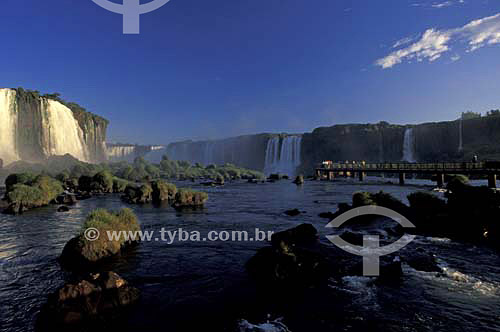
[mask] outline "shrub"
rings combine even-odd
[[[117,177],[113,177],[113,192],[118,193],[124,193],[127,186],[129,183],[129,181]]]
[[[152,193],[152,200],[155,202],[159,202],[163,201],[172,200],[175,198],[177,191],[177,187],[173,184],[167,183],[161,180],[159,180],[151,183]]]
[[[16,214],[32,208],[44,206],[48,204],[64,191],[60,182],[48,176],[40,175],[32,179],[31,175],[29,176],[10,177],[9,190],[6,194],[6,198],[9,205],[7,212]],[[13,184],[15,179],[18,181],[27,182]]]
[[[429,192],[423,191],[415,192],[407,196],[411,208],[418,214],[422,215],[429,216],[444,212],[446,208],[446,202],[435,195]]]
[[[5,182],[6,188],[6,192],[7,192],[11,191],[13,186],[17,184],[29,184],[34,180],[36,176],[34,174],[30,173],[18,173],[16,174],[11,174],[6,178]]]
[[[185,207],[200,207],[204,205],[208,198],[208,194],[204,192],[195,191],[190,189],[180,189],[175,196],[174,207],[180,208]]]
[[[92,177],[91,189],[94,191],[109,193],[113,192],[113,176],[109,171],[105,170],[100,172],[99,172]]]
[[[61,257],[61,261],[66,264],[87,263],[93,263],[110,256],[117,254],[126,245],[135,242],[122,236],[110,240],[107,235],[107,232],[138,232],[140,228],[136,215],[129,209],[123,209],[117,212],[110,212],[104,209],[98,209],[91,212],[87,218],[84,224],[80,235],[72,239],[65,245]],[[89,228],[94,228],[98,230],[100,235],[96,240],[90,241],[86,238],[84,232]],[[139,241],[138,237],[135,241]]]
[[[148,203],[152,201],[152,193],[153,191],[151,185],[145,184],[138,187],[133,185],[128,185],[125,190],[123,198],[126,201],[133,204],[143,204]]]
[[[373,205],[377,204],[372,200],[371,194],[367,192],[357,192],[353,194],[352,202],[353,200],[353,207],[358,207],[368,205]]]

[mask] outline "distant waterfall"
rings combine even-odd
[[[463,121],[461,117],[459,120],[459,145],[458,150],[460,153],[463,149]]]
[[[277,137],[270,138],[267,144],[264,173],[267,175],[274,173],[287,174],[285,175],[294,176],[297,168],[301,163],[301,146],[302,136],[287,136],[283,138]]]
[[[89,155],[84,143],[83,132],[74,116],[72,111],[69,108],[58,102],[53,100],[41,101],[46,108],[44,113],[43,126],[44,136],[48,144],[45,146],[46,150],[46,155],[63,155],[69,153],[74,157],[82,161],[89,161]]]
[[[19,154],[18,156],[16,137],[17,122],[16,106],[15,108],[16,91],[8,89],[0,89],[0,157],[6,165],[7,164],[19,160]]]
[[[403,161],[412,162],[416,162],[415,153],[415,139],[414,135],[413,128],[407,128],[404,133],[403,152]]]
[[[215,142],[207,141],[205,144],[204,148],[204,152],[203,161],[204,165],[207,166],[211,164],[216,164],[215,158],[214,153],[215,155]]]
[[[106,148],[107,156],[111,161],[116,161],[123,160],[132,161],[135,155],[135,153],[136,147],[132,145],[128,146],[123,145],[125,146],[109,146]]]

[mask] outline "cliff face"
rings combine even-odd
[[[330,127],[323,127],[315,129],[312,133],[304,134],[302,142],[302,164],[301,169],[310,171],[317,163],[325,160],[342,161],[351,160],[379,161],[402,160],[403,139],[405,127],[401,126],[385,124],[349,124],[347,125],[337,125]]]
[[[368,162],[396,162],[404,160],[404,148],[410,149],[416,162],[454,161],[470,161],[475,154],[481,159],[500,159],[500,116],[488,116],[482,118],[419,124],[410,126],[392,125],[386,123],[376,124],[349,124],[315,129],[312,133],[303,135],[302,158],[302,170],[309,173],[317,163],[325,160],[340,161],[364,160]],[[407,137],[408,141],[405,148],[405,131],[412,129],[412,135]]]
[[[115,144],[109,143],[106,146],[106,151],[108,160],[112,162],[125,161],[132,162],[135,158],[140,157],[145,157],[151,152],[156,151],[160,151],[164,150],[164,146],[156,145],[155,146],[151,145],[143,146],[144,145],[123,144],[119,143]],[[161,155],[153,161],[159,163],[161,160]]]
[[[73,104],[68,106],[57,100],[41,96],[36,92],[19,89],[0,89],[0,153],[0,157],[7,163],[19,160],[32,161],[41,161],[52,155],[63,155],[68,153],[80,160],[88,162],[103,162],[106,158],[104,142],[108,123],[105,119],[87,112]]]
[[[194,142],[190,141],[169,144],[167,151],[170,158],[181,160],[186,160],[207,165],[229,163],[266,172],[285,172],[289,174],[297,173],[292,170],[299,164],[298,171],[307,174],[312,174],[314,167],[319,163],[326,160],[339,161],[393,162],[408,161],[426,162],[445,161],[470,161],[474,155],[478,155],[479,159],[493,159],[500,160],[500,116],[488,116],[480,118],[460,121],[450,121],[412,125],[394,125],[383,122],[376,124],[348,124],[317,128],[312,132],[301,135],[271,134],[250,135],[223,140]],[[300,150],[300,160],[295,154]],[[295,146],[299,141],[300,147]]]
[[[232,163],[241,167],[258,170],[263,170],[265,165],[266,151],[267,144],[272,135],[266,134],[260,134],[256,135],[249,135],[219,140],[203,141],[188,141],[172,143],[167,146],[167,155],[171,158],[177,160],[185,160],[194,163],[199,163],[204,165]]]

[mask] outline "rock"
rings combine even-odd
[[[383,283],[395,283],[400,282],[403,276],[403,273],[400,256],[395,256],[390,262],[386,263],[383,261],[380,262],[380,274],[376,282]]]
[[[43,330],[62,328],[71,326],[75,326],[99,324],[100,321],[106,320],[120,312],[121,309],[135,302],[139,299],[140,294],[139,290],[131,286],[123,279],[115,273],[111,272],[106,272],[83,279],[76,282],[66,284],[49,296],[46,304],[42,307],[36,323],[36,330],[44,329]]]
[[[69,240],[64,247],[60,257],[59,261],[64,268],[79,270],[89,267],[102,260],[118,254],[122,250],[126,247],[138,242],[141,239],[127,239],[123,238],[110,240],[106,235],[106,231],[122,231],[134,233],[140,230],[137,218],[133,212],[129,209],[123,209],[117,212],[109,212],[103,209],[96,209],[88,216],[83,228],[83,232],[79,235]],[[96,228],[99,233],[97,237],[94,237],[96,231],[89,234],[85,234],[86,227]],[[86,235],[91,236],[90,240]]]
[[[268,178],[268,180],[274,181],[278,181],[282,179],[282,176],[279,174],[271,174]]]
[[[66,206],[64,205],[59,207],[58,206],[57,212],[68,212],[69,210],[70,209]]]
[[[422,248],[418,248],[418,249],[410,254],[410,256],[405,258],[406,263],[411,267],[418,271],[431,272],[441,272],[442,270],[438,265],[435,256],[431,254],[425,252]]]
[[[298,175],[300,176],[297,176],[295,180],[292,182],[297,185],[302,185],[304,183],[304,179],[303,175]]]
[[[176,194],[173,206],[177,209],[190,208],[197,208],[202,207],[208,199],[208,194],[204,192],[195,191],[190,189],[180,189]]]
[[[58,204],[73,205],[77,202],[77,199],[75,195],[67,193],[66,193],[59,195],[56,199],[56,201]]]
[[[262,284],[269,287],[280,286],[286,287],[305,286],[315,285],[326,281],[328,268],[326,262],[318,249],[319,244],[316,230],[311,224],[303,224],[294,228],[281,232],[277,233],[272,236],[271,246],[262,248],[247,262],[246,267],[251,276],[257,281]]]
[[[336,217],[336,213],[328,212],[322,212],[321,214],[320,212],[318,216],[321,218],[329,219],[332,220]]]
[[[284,212],[286,215],[291,216],[296,216],[302,214],[300,213],[302,212],[297,209],[290,209],[292,210],[288,210]]]

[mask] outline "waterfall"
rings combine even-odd
[[[463,121],[461,117],[459,120],[459,145],[458,150],[460,153],[463,149]]]
[[[136,147],[132,145],[128,146],[120,146],[116,145],[118,146],[107,146],[106,150],[107,154],[107,157],[112,161],[123,161],[121,160],[129,161],[133,161],[135,154]]]
[[[207,166],[211,164],[215,164],[216,162],[214,156],[215,146],[215,142],[206,141],[204,148],[204,152],[203,161],[204,165]]]
[[[415,139],[414,135],[413,128],[407,128],[404,133],[403,152],[403,161],[411,162],[416,162],[415,153]]]
[[[63,155],[69,153],[74,157],[82,161],[89,161],[89,154],[84,143],[83,132],[73,114],[69,108],[58,102],[53,100],[42,100],[43,118],[42,120],[43,134],[46,144],[44,148],[46,156],[55,155]]]
[[[285,174],[290,176],[294,176],[297,168],[301,163],[301,146],[302,136],[287,136],[283,138],[277,137],[270,138],[267,144],[266,151],[264,174],[268,175],[274,173]]]
[[[0,89],[0,157],[3,161],[5,165],[20,159],[18,154],[16,138],[17,120],[17,112],[15,104],[16,94],[16,90],[6,89]]]

